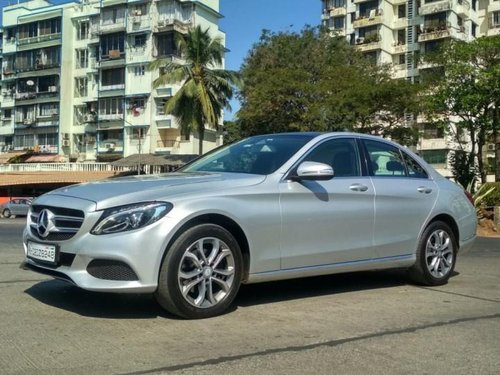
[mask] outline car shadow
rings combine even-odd
[[[161,308],[154,298],[152,294],[133,294],[103,293],[88,291],[59,280],[48,280],[40,282],[25,290],[26,294],[47,305],[83,316],[108,319],[149,319],[159,317],[163,317],[171,319],[179,319],[168,313]]]
[[[339,274],[313,277],[257,284],[243,285],[240,290],[235,302],[237,305],[242,307],[269,303],[337,294],[401,286],[410,283],[406,271],[397,269],[399,270],[375,271],[371,271]]]
[[[230,313],[238,308],[278,302],[351,292],[395,287],[408,284],[408,279],[405,270],[388,270],[386,271],[374,271],[340,274],[247,285],[242,285],[235,301],[225,313]],[[59,280],[48,280],[40,282],[25,290],[26,294],[47,305],[83,316],[108,319],[148,319],[160,317],[177,320],[177,317],[164,311],[155,300],[152,294],[131,294],[103,293],[87,291]]]

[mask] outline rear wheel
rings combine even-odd
[[[156,298],[162,307],[173,314],[190,319],[208,318],[223,313],[229,306],[238,292],[241,280],[243,264],[241,251],[237,242],[228,230],[217,225],[209,224],[202,224],[189,229],[178,238],[168,250],[160,270],[159,283],[156,293]]]
[[[2,213],[5,218],[10,218],[12,214],[11,215],[11,211],[7,208],[5,209],[4,209],[3,213]]]
[[[446,284],[454,269],[456,261],[457,248],[457,242],[452,230],[446,223],[439,221],[435,221],[428,226],[424,231],[421,237],[418,245],[416,261],[415,265],[410,270],[410,277],[418,283],[431,286]]]

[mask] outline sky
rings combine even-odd
[[[268,29],[275,32],[280,31],[299,31],[306,25],[316,25],[320,24],[321,0],[220,0],[220,13],[224,16],[220,21],[219,28],[226,33],[226,47],[231,51],[226,54],[226,69],[238,70],[251,47],[258,41],[263,29]],[[233,112],[226,111],[225,120],[231,120],[239,107],[237,100],[232,100],[231,105]],[[17,2],[15,0],[0,0],[0,7]],[[51,2],[55,4],[67,1],[56,0]]]

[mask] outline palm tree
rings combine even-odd
[[[178,34],[177,39],[178,52],[182,58],[182,63],[174,61],[170,58],[156,60],[149,65],[150,70],[160,69],[161,74],[153,83],[153,88],[182,81],[182,86],[172,98],[165,103],[165,113],[171,114],[176,117],[181,129],[181,134],[188,135],[194,130],[198,132],[199,142],[199,154],[203,153],[203,145],[205,125],[215,128],[219,122],[224,108],[230,108],[229,102],[233,94],[233,87],[239,85],[239,77],[237,72],[217,68],[222,65],[225,48],[220,37],[211,38],[208,29],[203,30],[198,25],[185,36]]]

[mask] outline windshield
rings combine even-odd
[[[251,137],[230,145],[218,149],[213,152],[208,154],[179,170],[182,172],[228,172],[237,173],[260,174],[266,175],[274,172],[304,145],[317,135],[315,134],[283,134],[279,135],[268,135]]]

